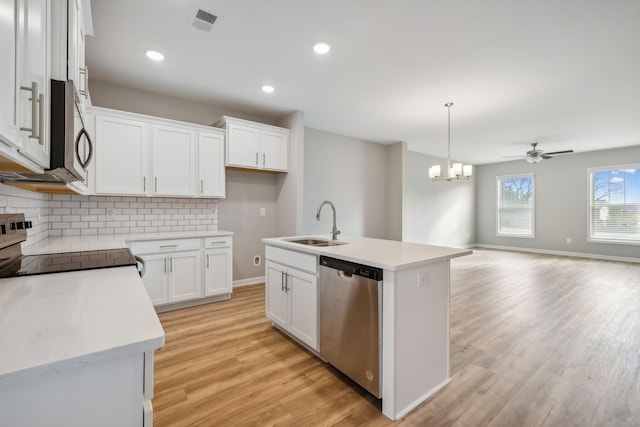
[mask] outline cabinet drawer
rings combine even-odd
[[[193,239],[167,240],[143,241],[137,241],[131,242],[131,251],[135,254],[166,252],[170,252],[192,250],[200,250],[200,240],[198,237]]]
[[[265,252],[266,259],[307,271],[315,274],[317,272],[318,262],[317,257],[314,255],[293,251],[271,246],[266,246]]]
[[[205,249],[220,247],[230,247],[232,243],[232,236],[219,236],[217,237],[208,237],[204,239],[204,245]]]

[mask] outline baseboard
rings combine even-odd
[[[263,283],[265,282],[265,276],[261,276],[257,277],[233,281],[233,288],[251,285]]]
[[[513,251],[535,253],[554,255],[561,256],[574,257],[594,259],[627,262],[636,263],[640,263],[640,258],[612,256],[596,254],[574,252],[558,251],[553,250],[539,249],[516,247],[496,245],[476,244],[472,247]]]

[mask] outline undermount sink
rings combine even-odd
[[[306,245],[319,247],[339,245],[345,244],[347,242],[342,242],[338,241],[322,239],[308,238],[295,238],[291,239],[287,239],[288,242]]]

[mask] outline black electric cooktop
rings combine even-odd
[[[34,275],[95,269],[128,266],[136,266],[136,261],[128,248],[116,249],[74,252],[33,255],[22,256],[15,261],[5,266],[0,272],[0,278],[16,277]]]

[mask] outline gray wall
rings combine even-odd
[[[277,217],[277,237],[299,235],[302,228],[303,190],[304,168],[304,112],[297,111],[289,115],[279,121],[280,126],[290,129],[289,140],[289,169],[287,173],[281,173],[277,175],[278,191],[278,195],[277,202],[278,206]]]
[[[475,241],[475,176],[469,180],[443,181],[433,182],[428,177],[428,168],[435,164],[440,164],[442,169],[446,171],[446,159],[435,157],[412,151],[406,151],[404,178],[405,182],[403,212],[404,219],[403,228],[403,241],[427,244],[459,247],[472,245]]]
[[[474,173],[477,184],[477,225],[477,244],[530,249],[624,257],[640,258],[640,246],[587,242],[588,234],[588,201],[589,183],[587,169],[593,167],[621,165],[640,162],[640,146],[626,148],[606,150],[583,153],[576,153],[542,161],[534,166],[522,160],[478,166]],[[522,173],[535,172],[535,239],[496,236],[496,176]],[[566,243],[567,236],[573,240],[571,244]]]
[[[386,238],[390,240],[394,240],[401,241],[403,230],[403,215],[404,181],[405,155],[407,151],[407,144],[404,142],[400,142],[386,146],[386,152],[387,159],[386,163],[387,173],[386,200],[387,229]]]
[[[337,208],[337,226],[343,235],[362,236],[377,238],[386,238],[387,211],[386,204],[387,158],[385,146],[306,127],[305,132],[304,163],[304,191],[302,229],[302,234],[330,234],[332,222],[330,207],[324,206],[319,223],[315,218],[317,208],[322,201],[330,199]]]
[[[240,111],[230,110],[220,106],[204,104],[157,94],[101,81],[90,80],[89,85],[92,105],[119,110],[176,120],[205,125],[212,125],[220,116],[225,115],[275,125],[275,121],[270,118],[253,115]]]
[[[226,192],[226,199],[220,199],[218,211],[219,229],[234,231],[233,272],[233,281],[246,280],[264,276],[264,245],[261,240],[267,237],[273,237],[277,235],[277,175],[272,174],[242,171],[227,170],[226,179],[227,183]],[[257,254],[263,259],[259,266],[253,265],[253,258]],[[260,208],[265,208],[267,214],[263,217],[259,216]]]

